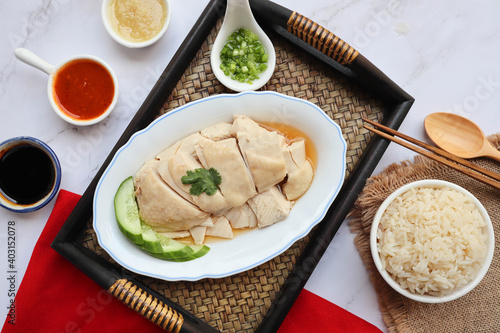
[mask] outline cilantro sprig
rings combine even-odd
[[[211,196],[216,193],[221,182],[221,177],[217,170],[213,168],[208,169],[199,168],[192,171],[190,170],[187,171],[185,176],[180,177],[183,184],[191,184],[190,194],[197,196],[201,195],[204,191],[207,195]]]

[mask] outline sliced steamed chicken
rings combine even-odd
[[[277,132],[272,132],[265,129],[249,118],[242,116],[235,116],[235,120],[233,124],[233,129],[237,136],[238,142],[241,152],[253,178],[257,191],[261,193],[266,191],[283,180],[286,175],[286,167],[284,158],[280,148],[282,143]]]
[[[176,188],[183,192],[183,195],[189,195],[194,203],[202,210],[211,213],[218,214],[227,208],[229,204],[219,190],[213,195],[207,195],[206,193],[202,193],[199,195],[191,195],[190,192],[191,184],[183,184],[181,178],[186,175],[187,171],[195,170],[203,166],[191,155],[183,152],[179,152],[171,156],[165,163],[164,160],[160,160],[158,170],[163,179],[169,179],[174,183]]]
[[[160,176],[157,170],[158,160],[153,160],[142,167],[135,176],[136,196],[137,201],[141,218],[147,223],[153,226],[163,226],[171,228],[173,230],[187,230],[194,226],[202,224],[209,214],[201,210],[186,200],[168,186]]]
[[[286,147],[282,147],[282,151],[286,166],[288,177],[286,182],[282,187],[283,192],[286,196],[288,200],[295,200],[304,194],[310,186],[314,175],[314,171],[310,162],[306,157],[305,140],[301,140],[292,143]]]
[[[161,226],[154,226],[152,227],[156,232],[173,239],[184,238],[191,236],[195,244],[203,244],[204,242],[207,227],[213,227],[214,225],[212,220],[210,216],[204,220],[202,224],[192,227],[188,230],[182,230],[176,231],[169,227]]]
[[[141,218],[159,232],[171,238],[181,238],[191,236],[196,244],[203,244],[207,236],[233,238],[233,229],[265,227],[288,218],[292,205],[292,201],[303,195],[310,186],[314,175],[313,167],[307,159],[304,139],[290,144],[284,136],[263,127],[249,117],[236,115],[232,123],[218,123],[178,141],[158,154],[154,160],[146,162],[134,177],[137,201]],[[194,195],[190,193],[191,185],[182,183],[181,178],[189,172],[201,168],[214,168],[222,178],[215,195],[206,194]]]
[[[234,115],[233,125],[232,123],[233,130],[232,128],[233,133],[241,132],[245,132],[250,131],[248,132],[259,131],[268,131],[265,129],[252,119],[246,116],[240,115]]]
[[[177,239],[180,238],[185,238],[190,236],[190,232],[185,230],[173,231],[159,231],[155,229],[155,231],[169,238]],[[196,227],[193,227],[190,229],[194,228]]]
[[[198,158],[206,169],[213,168],[218,171],[222,179],[219,188],[230,207],[235,207],[240,206],[256,194],[255,186],[242,158],[235,139],[232,138],[219,141],[215,141],[207,139],[201,140],[196,147]]]
[[[258,222],[255,214],[247,203],[237,207],[234,207],[227,211],[223,214],[229,221],[231,225],[234,229],[248,228],[252,228],[256,227]]]
[[[233,127],[232,124],[223,122],[224,123],[218,123],[209,127],[205,128],[200,132],[201,136],[214,141],[218,141],[234,137]]]
[[[184,153],[192,155],[195,154],[195,146],[202,137],[199,133],[195,133],[187,137],[178,141],[171,146],[165,149],[159,153],[155,158],[161,162],[159,165],[158,171],[163,180],[174,190],[180,195],[190,202],[194,204],[195,203],[191,195],[187,192],[178,186],[168,171],[168,162],[172,156],[178,153]]]
[[[197,132],[182,139],[178,141],[158,154],[155,159],[166,159],[172,155],[178,152],[182,152],[190,154],[195,156],[195,147],[198,143],[203,138],[199,132]]]
[[[278,188],[275,186],[269,190],[259,194],[248,201],[249,205],[257,217],[258,223],[258,227],[262,228],[283,220],[287,218],[290,212],[292,206],[290,201],[288,201]]]
[[[312,166],[310,162],[306,161],[302,167],[296,172],[292,174],[288,175],[287,182],[283,185],[282,189],[288,200],[295,200],[302,196],[306,192],[310,186],[314,175],[314,171]]]
[[[205,239],[207,227],[200,226],[196,226],[189,229],[189,232],[192,237],[195,244],[203,244]]]
[[[213,216],[212,219],[214,223],[214,227],[207,227],[206,232],[206,236],[211,236],[223,238],[233,238],[233,232],[230,224],[228,220],[223,216]]]

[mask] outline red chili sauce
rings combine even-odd
[[[63,112],[72,118],[78,120],[89,120],[97,118],[105,112],[112,102],[115,91],[114,83],[111,75],[105,67],[96,61],[88,59],[78,59],[69,62],[60,68],[55,75],[53,86],[54,99]]]

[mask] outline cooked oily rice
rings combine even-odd
[[[462,193],[447,187],[437,188],[425,187],[411,189],[396,198],[387,208],[382,217],[377,234],[378,243],[377,247],[383,267],[401,287],[413,293],[437,296],[447,295],[471,281],[476,275],[486,254],[486,235],[482,232],[486,224],[474,202]]]

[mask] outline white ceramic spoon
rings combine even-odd
[[[212,70],[219,81],[229,89],[239,92],[243,91],[256,90],[260,88],[270,80],[275,68],[276,58],[274,46],[269,38],[257,23],[252,13],[248,0],[227,0],[227,5],[224,20],[221,28],[213,45],[211,53],[211,64]],[[220,67],[221,64],[220,53],[230,34],[237,29],[242,27],[251,31],[257,35],[269,55],[266,71],[262,72],[259,79],[253,81],[252,84],[246,83],[242,83],[232,79],[224,74]]]

